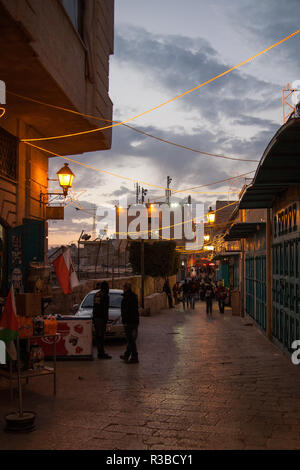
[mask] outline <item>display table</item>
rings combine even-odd
[[[93,359],[92,328],[92,320],[90,317],[86,318],[80,318],[76,316],[62,316],[57,318],[57,332],[59,336],[56,342],[56,353],[58,359]],[[43,350],[45,358],[52,358],[53,352],[52,337],[41,337],[36,342]]]
[[[20,338],[17,336],[17,371],[13,371],[13,361],[10,360],[9,365],[9,370],[7,370],[0,368],[0,375],[8,380],[10,385],[10,395],[13,400],[13,386],[14,382],[18,382],[19,396],[19,406],[22,411],[22,379],[25,379],[27,385],[29,382],[29,378],[37,377],[38,376],[53,375],[53,392],[56,396],[56,345],[59,338],[59,334],[53,334],[55,335],[37,336],[32,336],[27,338],[23,338],[27,341],[28,350],[30,347],[30,341],[38,342],[45,338],[51,340],[52,347],[52,351],[53,367],[48,367],[46,366],[42,368],[37,370],[33,369],[21,370],[20,361]]]

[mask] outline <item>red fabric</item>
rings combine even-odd
[[[53,261],[53,263],[55,270],[57,278],[64,294],[68,294],[72,292],[71,284],[70,283],[70,272],[66,264],[64,255],[62,254]]]
[[[13,286],[11,286],[6,302],[3,308],[0,323],[0,327],[9,329],[10,330],[14,331],[18,331],[18,323],[16,315],[15,299],[14,294]]]

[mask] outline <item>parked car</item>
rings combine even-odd
[[[109,304],[109,316],[107,324],[106,333],[106,337],[112,337],[125,338],[125,334],[124,329],[122,322],[121,315],[121,304],[123,296],[123,291],[118,289],[110,289],[109,292],[110,303]],[[93,290],[87,294],[81,303],[78,310],[75,314],[75,316],[82,317],[93,317],[93,310],[94,296],[97,290]]]

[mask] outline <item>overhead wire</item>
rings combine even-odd
[[[217,75],[206,81],[164,102],[132,117],[122,121],[118,123],[114,123],[103,127],[90,130],[67,134],[54,136],[50,137],[27,139],[21,139],[25,142],[29,142],[45,140],[53,140],[72,137],[82,135],[98,132],[105,129],[116,127],[134,120],[149,113],[162,107],[198,89],[226,75],[258,57],[274,48],[279,45],[283,43],[300,32],[300,29],[287,36],[281,40],[275,43],[256,54],[234,66]]]
[[[161,142],[203,155],[213,157],[231,160],[237,161],[254,162],[258,162],[258,160],[250,159],[246,159],[223,155],[205,152],[191,147],[176,143],[171,141],[154,135],[141,130],[135,127],[125,124],[120,121],[112,120],[101,118],[97,116],[83,113],[73,110],[59,106],[43,102],[39,100],[31,98],[12,92],[6,92],[19,98],[52,108],[60,110],[92,119],[108,122],[121,124],[126,127],[138,133],[154,139]],[[22,141],[26,141],[26,139],[22,139]]]
[[[97,172],[103,173],[112,176],[129,181],[142,184],[156,188],[165,190],[169,190],[170,188],[165,187],[134,178],[123,176],[116,173],[111,172],[107,170],[100,169],[90,165],[78,161],[51,151],[42,147],[36,145],[29,142],[21,142],[32,147],[36,149],[47,153],[51,155],[68,161],[79,165]],[[238,178],[237,176],[233,177],[227,178],[227,181]],[[209,183],[209,185],[217,184],[218,182],[214,183]],[[179,191],[184,192],[184,189]],[[190,190],[188,189],[185,191],[187,192]],[[207,186],[207,185],[203,185],[203,187]]]

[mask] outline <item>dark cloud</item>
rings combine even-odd
[[[169,36],[153,35],[143,29],[123,26],[116,35],[116,42],[115,53],[117,61],[138,69],[142,68],[153,81],[175,95],[179,94],[202,83],[232,67],[232,64],[225,64],[206,40],[200,38],[194,39],[173,35]],[[216,122],[223,116],[233,118],[238,114],[256,112],[274,107],[279,87],[236,70],[206,86],[187,95],[179,101],[186,109],[199,111],[199,115],[211,121]]]
[[[262,38],[269,40],[270,44],[278,41],[289,35],[299,29],[300,5],[299,0],[264,0],[260,2],[256,2],[252,0],[244,0],[242,3],[238,0],[234,0],[235,7],[234,12],[231,18],[248,36],[251,35],[253,41],[254,37],[258,43]],[[273,50],[270,54],[275,54],[280,57],[288,57],[296,61],[297,65],[299,58],[300,34],[290,39],[283,45]],[[225,8],[224,13],[226,14]]]

